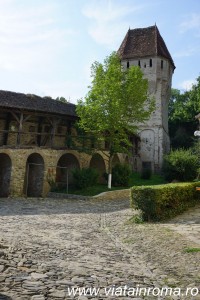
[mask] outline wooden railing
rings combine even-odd
[[[41,132],[43,133],[34,132],[30,132],[22,131],[20,132],[16,130],[0,130],[0,147],[7,148],[31,148],[36,146],[44,148],[63,149],[70,149],[86,151],[96,148],[103,150],[106,150],[105,143],[101,143],[102,145],[96,143],[94,137],[90,136],[81,135],[79,136],[75,135]]]

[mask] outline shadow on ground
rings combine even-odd
[[[8,296],[4,295],[0,293],[0,300],[12,300],[12,298]]]
[[[200,224],[200,204],[198,204],[191,208],[190,208],[181,214],[171,219],[163,223],[170,224],[180,224],[191,225],[195,225]]]
[[[32,198],[24,199],[2,198],[0,200],[0,216],[13,215],[40,215],[63,214],[85,214],[94,213],[98,214],[112,212],[120,211],[126,209],[130,207],[129,199],[125,200],[109,200],[105,201],[97,200],[79,200],[49,199],[40,199]]]
[[[13,198],[0,198],[0,216],[5,216],[30,215],[57,215],[62,214],[66,215],[71,214],[99,214],[110,213],[124,210],[130,208],[130,203],[129,199],[125,200],[115,199],[117,200],[80,200],[72,199],[74,200],[64,199],[57,199],[45,198],[47,199],[39,198],[41,199],[33,198],[19,198],[15,199]],[[161,223],[164,224],[175,224],[196,225],[200,224],[200,204],[179,215],[176,217]]]

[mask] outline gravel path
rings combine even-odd
[[[129,201],[123,201],[117,200],[108,202],[49,199],[45,200],[37,199],[0,199],[0,299],[12,300],[77,299],[81,300],[94,299],[138,299],[200,299],[200,252],[185,252],[187,248],[200,248],[200,206],[186,214],[167,223],[151,224],[134,224],[129,221],[134,212],[129,207]],[[80,288],[79,292],[86,288],[91,288],[83,295],[69,296],[73,288]],[[161,295],[160,291],[166,287],[171,288],[172,295]],[[148,295],[139,292],[142,287],[150,291]],[[97,295],[91,295],[92,287],[96,288]],[[187,295],[184,293],[188,287]],[[155,294],[159,292],[159,297]]]

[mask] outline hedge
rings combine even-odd
[[[181,213],[196,204],[200,198],[200,192],[196,190],[196,186],[200,186],[200,182],[194,182],[190,183],[173,183],[160,185],[150,186],[136,186],[131,188],[131,207],[135,209],[140,209],[142,213],[142,217],[144,221],[159,221],[171,218]]]
[[[74,181],[76,188],[81,189],[86,188],[92,186],[93,186],[97,183],[99,176],[99,174],[97,170],[92,168],[81,168],[83,169],[74,168],[72,172],[74,180]]]

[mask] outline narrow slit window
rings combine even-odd
[[[161,69],[163,69],[163,60],[161,60]]]
[[[152,67],[152,59],[150,59],[149,64],[150,67]]]
[[[129,68],[129,61],[127,61],[127,68]]]
[[[138,62],[138,66],[141,67],[140,60]]]
[[[146,68],[146,62],[144,65],[144,68]]]

